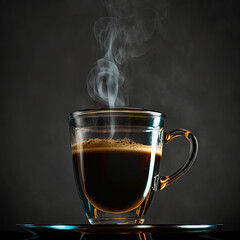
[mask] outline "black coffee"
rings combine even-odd
[[[102,211],[118,213],[132,210],[139,206],[145,198],[148,178],[152,178],[154,169],[154,162],[159,162],[162,154],[158,153],[151,159],[151,147],[134,143],[130,140],[106,140],[94,139],[78,144],[73,145],[73,157],[75,172],[83,187],[86,195],[91,204]],[[150,163],[152,160],[153,167],[150,169]]]

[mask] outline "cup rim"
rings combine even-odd
[[[136,116],[149,117],[160,117],[164,119],[166,118],[166,115],[163,113],[159,111],[145,109],[141,108],[125,107],[118,107],[114,108],[101,108],[89,109],[77,110],[70,113],[67,115],[69,121],[73,119],[79,118],[82,117],[92,117],[97,114],[100,116],[102,116],[105,114],[113,113],[128,114],[129,114],[130,117],[132,113],[133,114]]]

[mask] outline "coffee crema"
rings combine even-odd
[[[127,212],[136,208],[143,202],[150,190],[151,184],[147,184],[153,178],[155,164],[158,165],[161,158],[161,152],[156,150],[152,151],[152,146],[145,145],[137,143],[128,138],[115,140],[109,139],[92,139],[72,145],[72,150],[75,172],[78,188],[82,187],[90,203],[96,208],[106,212],[119,213]]]

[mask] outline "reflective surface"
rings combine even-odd
[[[168,234],[187,234],[204,233],[208,233],[223,225],[219,224],[210,225],[208,224],[197,224],[193,225],[187,224],[178,225],[174,224],[167,225],[163,224],[156,225],[158,224],[150,225],[88,225],[90,224],[72,225],[67,224],[65,225],[57,225],[35,224],[18,224],[18,226],[30,231],[37,233],[41,233],[49,231],[63,232],[67,231],[72,232],[76,232],[86,234],[112,234],[116,233],[125,234],[153,233]]]
[[[77,239],[82,240],[103,239],[107,240],[114,239],[118,240],[122,239],[131,240],[143,240],[166,239],[207,239],[222,239],[209,235],[222,226],[221,224],[207,225],[209,224],[191,225],[124,225],[126,226],[120,225],[121,226],[113,225],[89,225],[85,224],[81,225],[55,225],[33,224],[18,224],[16,225],[27,231],[32,234],[30,236],[23,239],[32,239],[37,238],[46,239]]]
[[[202,240],[204,239],[221,240],[237,239],[237,237],[240,233],[239,231],[229,232],[221,232],[215,231],[208,234],[201,235],[197,234],[192,234],[188,235],[188,234],[177,235],[165,234],[167,235],[161,234],[105,234],[91,234],[71,233],[61,234],[51,233],[38,235],[34,235],[28,232],[0,232],[1,239],[15,239],[19,240],[42,239],[55,239],[78,240],[179,240],[183,239],[186,240],[191,239]]]

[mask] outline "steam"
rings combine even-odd
[[[108,17],[99,19],[94,26],[94,34],[100,46],[98,54],[99,57],[90,72],[87,79],[87,84],[89,95],[93,100],[111,108],[125,106],[127,103],[127,96],[123,92],[123,85],[126,77],[125,66],[133,59],[142,56],[147,52],[149,40],[152,36],[156,27],[157,13],[153,10],[148,8],[143,1],[135,0],[105,0]]]

